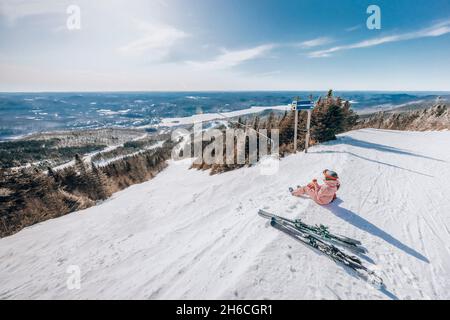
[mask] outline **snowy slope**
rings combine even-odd
[[[189,162],[172,163],[152,181],[130,187],[98,206],[30,227],[10,237],[0,239],[0,298],[142,298],[147,299],[194,298],[350,299],[450,299],[450,132],[404,132],[366,129],[343,134],[338,141],[312,148],[310,153],[289,156],[281,161],[277,176],[262,176],[258,167],[246,168],[210,177],[207,172],[188,170]],[[351,272],[267,225],[266,220],[256,215],[260,207],[290,217],[302,217],[306,223],[323,223],[329,225],[332,231],[361,240],[369,251],[368,258],[363,261],[383,277],[387,287],[385,291],[377,290],[358,278]],[[304,183],[319,175],[324,168],[334,169],[340,173],[342,185],[338,200],[329,206],[321,207],[306,199],[291,197],[286,187]],[[81,268],[81,290],[67,290],[67,267],[76,264]]]

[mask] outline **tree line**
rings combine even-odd
[[[351,130],[357,124],[358,116],[351,108],[351,104],[339,97],[335,97],[330,89],[325,97],[320,97],[313,108],[311,116],[311,128],[310,145],[336,139],[336,135]],[[271,129],[278,129],[279,139],[279,155],[283,157],[293,152],[294,128],[295,111],[286,111],[283,115],[279,116],[272,112],[264,119],[256,116],[251,119],[243,119],[240,117],[237,121],[230,124],[232,128],[248,130],[254,130],[258,132],[265,129],[269,138],[271,139]],[[231,164],[227,164],[224,159],[223,164],[208,164],[204,162],[193,164],[193,168],[205,170],[211,169],[211,174],[219,173],[236,169],[251,163],[239,164],[235,161]],[[297,151],[304,150],[306,135],[307,114],[304,112],[300,112],[298,118],[297,147]],[[249,155],[249,144],[245,143],[245,153],[248,160]],[[210,142],[207,141],[203,143],[203,151]],[[259,148],[256,152],[259,161]],[[237,142],[235,141],[235,149],[237,148]],[[222,157],[226,157],[225,150]],[[223,133],[225,136],[225,128],[223,128]],[[268,147],[270,153],[271,146]],[[235,150],[234,155],[238,154]]]
[[[35,167],[29,168],[23,168],[17,172],[13,172],[5,170],[0,170],[0,237],[8,236],[19,231],[23,228],[42,221],[64,215],[74,211],[84,209],[94,205],[99,201],[105,200],[115,192],[123,189],[133,184],[144,182],[152,178],[167,166],[166,161],[170,158],[173,145],[171,141],[166,141],[161,148],[150,150],[112,162],[100,168],[93,163],[85,163],[79,154],[75,155],[75,165],[57,171],[50,168],[43,170]]]

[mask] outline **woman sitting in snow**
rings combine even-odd
[[[339,178],[336,172],[327,169],[323,171],[324,177],[324,184],[320,186],[315,178],[311,183],[303,187],[299,186],[297,190],[291,190],[292,195],[299,197],[306,194],[317,203],[321,205],[325,205],[331,203],[336,197],[336,193],[340,186]]]

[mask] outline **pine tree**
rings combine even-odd
[[[288,116],[288,112],[286,109],[280,121],[281,122]]]
[[[280,122],[279,127],[280,132],[279,133],[280,145],[283,144],[288,144],[292,143],[294,135],[294,119],[295,115],[294,111],[290,111],[290,112],[286,114]]]
[[[316,106],[313,111],[312,118],[312,138],[318,142],[322,142],[336,139],[336,134],[340,133],[344,131],[345,121],[345,116],[342,108],[332,96],[332,90],[329,90],[326,101],[319,100]]]
[[[358,120],[359,116],[351,109],[351,105],[349,101],[345,101],[343,106],[342,108],[344,119],[343,132],[347,131],[352,130],[355,126]]]
[[[79,154],[75,154],[75,167],[79,175],[86,175],[87,170],[84,162],[80,156]]]
[[[274,112],[270,112],[270,113],[266,122],[266,124],[265,126],[268,131],[269,134],[271,129],[276,127],[276,118]]]
[[[96,198],[102,200],[106,199],[111,195],[108,191],[108,187],[107,178],[105,174],[93,163],[91,163],[92,169],[92,186],[93,186],[95,190]]]
[[[237,121],[236,128],[238,129],[242,127],[243,121],[242,123],[242,119],[240,116]]]
[[[259,128],[260,123],[260,119],[259,116],[255,116],[254,122],[253,124],[253,128],[254,130],[258,130]]]
[[[61,176],[50,167],[47,167],[47,175],[52,178],[53,178],[56,183],[59,183],[61,180]]]

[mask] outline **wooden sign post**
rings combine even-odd
[[[291,110],[295,112],[294,121],[294,144],[293,149],[294,147],[294,153],[298,152],[297,151],[297,147],[298,123],[298,111],[301,110],[306,110],[308,115],[307,116],[307,122],[305,142],[305,153],[309,152],[308,151],[310,136],[310,129],[311,117],[312,109],[314,105],[312,101],[312,99],[305,101],[301,101],[299,97],[296,97],[292,103],[291,106]]]
[[[312,111],[313,110],[309,109],[307,111],[307,129],[305,141],[305,153],[309,152],[308,151],[310,136],[310,129],[311,115]]]
[[[298,152],[297,151],[297,144],[298,126],[298,115],[297,106],[299,99],[299,97],[296,97],[292,104],[292,109],[295,113],[294,120],[294,153]]]

